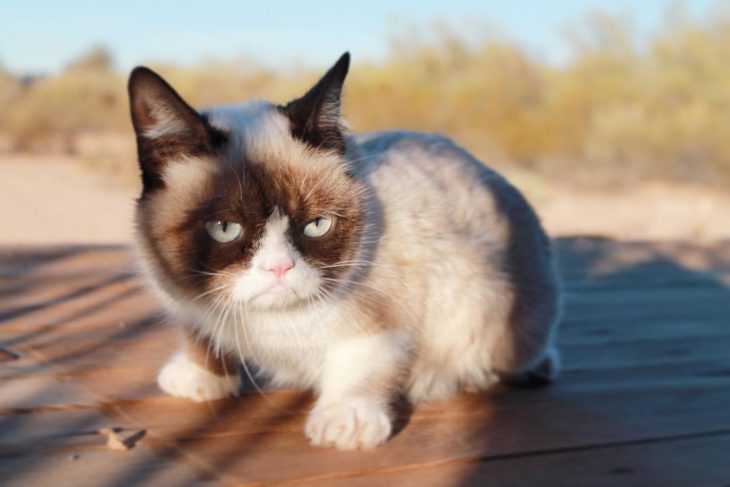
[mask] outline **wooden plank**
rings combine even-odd
[[[455,461],[484,456],[504,455],[536,450],[545,451],[640,440],[648,438],[660,439],[680,435],[716,432],[721,425],[730,424],[730,410],[722,408],[730,401],[730,390],[706,387],[694,388],[675,387],[657,391],[637,390],[620,393],[595,391],[578,395],[557,389],[538,391],[499,391],[485,397],[463,397],[445,404],[431,405],[418,408],[403,431],[385,446],[375,451],[356,454],[308,447],[302,433],[307,402],[296,396],[288,397],[289,402],[274,408],[258,399],[246,398],[220,404],[213,412],[205,413],[205,406],[184,405],[160,407],[147,400],[122,406],[125,416],[145,422],[161,441],[159,447],[163,452],[170,449],[204,467],[200,472],[223,471],[242,482],[274,482],[293,481],[322,474],[355,475],[359,472],[394,468],[401,465],[426,464],[446,459]],[[287,465],[285,471],[276,465]]]
[[[62,294],[55,293],[45,300],[38,300],[34,297],[27,299],[25,303],[19,300],[20,304],[9,306],[0,312],[0,321],[3,325],[2,330],[4,339],[46,329],[50,326],[57,326],[72,323],[105,323],[112,324],[127,320],[137,320],[156,312],[160,308],[150,296],[143,292],[143,287],[139,281],[124,274],[118,274],[111,277],[97,278],[91,282],[82,286],[68,289]]]
[[[211,485],[232,484],[234,479],[228,478],[224,475],[201,478],[190,466],[176,458],[162,456],[148,446],[140,445],[131,450],[125,451],[110,451],[104,447],[71,449],[18,457],[0,457],[0,475],[3,487],[49,486],[62,487],[94,486],[119,487],[135,485],[165,486],[174,485]]]
[[[472,461],[461,462],[448,460],[421,465],[403,465],[388,471],[372,472],[359,472],[350,476],[338,476],[334,474],[295,480],[297,485],[314,485],[327,487],[345,484],[352,487],[369,487],[375,485],[390,485],[402,487],[420,487],[426,485],[436,487],[459,486],[466,487],[487,485],[501,487],[531,485],[613,487],[617,485],[642,487],[652,485],[679,487],[699,485],[727,485],[730,481],[730,465],[727,461],[727,453],[730,449],[730,435],[681,438],[664,441],[633,444],[621,444],[591,449],[550,452],[528,452],[511,456],[476,458]],[[270,485],[288,485],[287,481]]]
[[[617,320],[597,322],[589,322],[579,325],[574,323],[569,326],[562,326],[558,335],[558,345],[579,345],[602,344],[617,346],[630,346],[631,342],[664,339],[675,339],[709,337],[715,337],[722,338],[730,335],[730,320],[722,318],[716,320],[695,318],[686,320],[641,320],[621,322]]]
[[[91,332],[83,329],[67,330],[63,333],[49,334],[42,338],[13,348],[22,355],[36,353],[40,360],[59,368],[58,372],[73,373],[101,369],[126,369],[155,371],[177,347],[177,336],[176,331],[163,326],[141,325],[134,327],[114,329],[106,328]],[[680,337],[669,339],[648,339],[622,342],[600,341],[581,343],[569,343],[561,345],[565,370],[646,366],[665,363],[669,364],[726,359],[730,354],[730,334],[704,337]],[[9,367],[5,371],[5,377],[17,377],[23,375],[26,369]]]
[[[724,359],[730,356],[730,336],[718,336],[716,337],[700,337],[654,340],[650,336],[646,340],[631,342],[627,344],[613,344],[609,343],[568,345],[561,346],[565,369],[597,369],[601,368],[691,362],[701,360]]]
[[[0,415],[12,408],[34,410],[57,404],[55,398],[60,394],[65,394],[68,399],[65,403],[77,407],[89,407],[95,404],[152,399],[157,400],[164,397],[155,382],[157,368],[140,366],[139,368],[122,368],[116,369],[101,367],[97,369],[50,375],[35,374],[27,378],[19,378],[7,382],[30,383],[21,387],[39,387],[40,393],[36,395],[26,395],[3,394],[0,398]],[[730,387],[730,358],[721,360],[712,360],[684,363],[666,363],[604,369],[574,369],[565,371],[559,382],[552,388],[575,395],[587,391],[626,391],[651,388],[660,389],[681,385],[686,386]],[[158,408],[176,410],[177,400],[171,398],[171,402],[155,402]],[[0,391],[9,392],[10,388],[4,388],[4,382],[0,381]],[[540,401],[540,396],[536,396],[532,401]],[[553,393],[546,390],[545,398]]]
[[[21,380],[6,380],[0,381],[0,415],[9,410],[31,409],[45,406],[58,404],[89,403],[98,401],[98,397],[82,389],[71,381],[52,378],[31,376]]]
[[[134,260],[129,246],[100,245],[81,246],[39,247],[0,247],[0,277],[15,277],[21,275],[30,277],[40,275],[47,277],[51,276],[64,275],[71,271],[84,270],[88,272],[128,270],[134,267]]]
[[[586,388],[579,390],[569,386],[535,391],[510,390],[500,387],[484,394],[459,396],[446,403],[418,406],[410,420],[411,424],[440,422],[442,418],[476,418],[480,420],[493,416],[497,410],[500,415],[520,415],[542,410],[563,414],[572,409],[580,409],[582,414],[606,410],[611,406],[628,411],[631,416],[649,409],[660,410],[671,420],[671,414],[691,414],[693,418],[702,416],[702,406],[717,405],[728,399],[728,392],[705,384],[684,384],[645,390],[629,387],[606,390]],[[265,397],[253,394],[238,398],[202,404],[164,396],[132,401],[121,401],[103,406],[109,410],[113,406],[117,412],[107,411],[131,424],[143,425],[172,436],[184,438],[188,428],[195,423],[196,436],[232,435],[258,434],[266,431],[265,422],[281,422],[289,425],[303,421],[306,416],[310,402],[308,395],[289,391],[268,392]],[[717,425],[710,417],[698,424],[707,429]],[[720,417],[726,417],[730,412],[719,412]],[[593,401],[600,401],[605,404],[592,406]],[[282,430],[294,431],[288,426]],[[179,422],[183,416],[188,419]]]
[[[84,271],[66,273],[55,276],[38,275],[30,277],[22,275],[16,276],[0,284],[0,318],[7,320],[23,312],[25,308],[30,307],[29,312],[44,307],[65,303],[79,297],[120,281],[134,279],[134,275],[127,272],[121,272],[113,273],[105,269],[105,271],[90,272]]]
[[[6,368],[2,376],[7,378],[21,376],[30,371],[35,373],[42,372],[32,364],[42,364],[46,372],[68,373],[87,370],[128,368],[137,369],[142,365],[146,368],[158,368],[178,346],[179,336],[177,331],[161,323],[157,317],[143,317],[139,322],[121,322],[112,326],[94,327],[74,326],[50,327],[23,338],[17,338],[5,341],[9,348],[22,357],[29,358],[22,364],[14,364]]]
[[[117,428],[134,429],[130,425],[112,422],[99,408],[90,408],[76,409],[65,404],[58,404],[56,410],[22,413],[0,416],[0,458],[17,457],[56,452],[69,452],[103,446],[106,440],[97,432],[102,428]]]
[[[0,345],[18,359],[0,363],[0,416],[0,473],[4,481],[19,485],[46,484],[56,479],[97,479],[104,484],[223,482],[335,483],[360,479],[375,483],[462,482],[477,484],[497,479],[507,485],[547,479],[601,481],[594,468],[617,461],[619,467],[635,456],[637,461],[605,478],[639,484],[662,479],[659,468],[638,468],[648,459],[679,455],[678,443],[711,458],[715,449],[728,448],[723,425],[730,425],[730,333],[727,327],[730,304],[725,278],[730,267],[730,244],[714,247],[573,241],[557,244],[563,272],[567,277],[566,317],[561,338],[566,371],[562,381],[547,389],[524,391],[499,387],[479,396],[463,396],[447,403],[419,407],[410,417],[407,427],[383,448],[373,452],[345,453],[308,447],[301,432],[311,397],[286,391],[202,404],[162,396],[154,384],[155,371],[175,347],[175,333],[151,318],[158,307],[125,268],[132,261],[126,249],[77,250],[0,259]],[[106,451],[94,432],[101,425],[147,429],[148,435],[131,454]],[[712,483],[727,472],[685,453],[690,471]],[[86,464],[67,458],[78,451]],[[679,462],[669,468],[679,472]]]
[[[702,360],[694,362],[678,362],[660,363],[651,365],[641,364],[625,367],[620,367],[564,370],[557,384],[561,390],[566,389],[577,392],[585,390],[625,390],[639,388],[650,389],[648,388],[660,389],[668,386],[687,385],[717,387],[730,387],[730,357],[712,360]]]
[[[591,297],[566,297],[564,318],[561,323],[561,329],[566,330],[573,327],[580,327],[591,324],[615,324],[619,326],[626,323],[639,325],[645,321],[662,322],[691,321],[723,321],[728,315],[730,294],[726,291],[710,294],[704,293],[688,292],[686,296],[681,293],[656,293],[643,299],[639,296],[630,302],[598,296]]]
[[[307,399],[294,394],[274,396],[273,405],[258,397],[212,403],[213,409],[170,398],[161,399],[154,404],[144,401],[121,406],[124,420],[114,421],[114,412],[106,412],[113,423],[133,427],[143,424],[148,427],[153,439],[145,443],[166,458],[177,457],[199,476],[209,476],[217,470],[239,481],[292,481],[329,475],[348,476],[411,465],[429,464],[446,459],[450,461],[469,461],[473,457],[504,455],[537,449],[546,451],[562,448],[578,448],[596,443],[628,441],[658,432],[664,436],[696,433],[697,428],[715,428],[719,424],[730,424],[730,413],[707,417],[706,410],[728,403],[728,392],[676,390],[671,393],[621,396],[596,394],[579,399],[566,395],[553,404],[532,405],[529,397],[521,397],[520,407],[510,400],[505,410],[498,396],[493,403],[474,397],[462,398],[445,405],[433,405],[420,408],[413,416],[407,429],[381,450],[363,453],[343,453],[308,447],[301,433]],[[70,443],[62,452],[85,452],[92,446]],[[286,471],[275,466],[287,465]]]
[[[160,394],[156,385],[156,376],[159,368],[176,348],[176,333],[162,326],[140,325],[136,327],[105,328],[89,330],[83,328],[63,329],[47,333],[40,338],[20,344],[15,348],[21,355],[22,359],[12,366],[0,368],[0,411],[22,408],[30,409],[59,404],[86,404],[144,397]]]
[[[158,368],[175,349],[176,332],[165,327],[140,325],[137,329],[118,329],[106,328],[95,330],[75,329],[63,330],[69,333],[52,333],[18,350],[25,354],[34,353],[46,363],[35,367],[4,370],[0,380],[0,388],[22,387],[44,389],[43,380],[48,377],[48,393],[35,396],[32,407],[56,401],[53,391],[72,381],[108,400],[127,398],[136,399],[156,393],[155,379]],[[703,380],[718,384],[727,379],[730,344],[730,335],[704,338],[684,338],[623,343],[593,343],[562,346],[564,367],[568,376],[562,381],[571,385],[571,377],[581,380],[582,388],[592,383],[599,385],[610,376],[616,385],[647,378],[644,369],[655,372],[654,379],[670,382],[680,376],[689,379],[695,373],[704,374]],[[0,397],[0,408],[21,407],[16,403],[8,406]],[[672,375],[656,374],[658,370],[675,371]],[[33,372],[31,379],[22,379],[29,370]],[[601,369],[597,374],[586,374],[586,371]],[[699,362],[706,364],[698,368],[691,365]],[[618,373],[602,369],[620,369]],[[24,380],[36,385],[23,385]]]
[[[19,390],[25,388],[29,391],[34,387],[44,389],[37,394],[27,393],[22,396],[8,397],[0,397],[0,416],[7,409],[40,409],[60,403],[54,400],[54,394],[67,398],[62,404],[86,405],[95,403],[156,397],[162,394],[156,383],[157,367],[141,367],[136,369],[130,368],[102,368],[95,370],[53,374],[34,374],[27,377],[0,380],[0,393],[5,395],[15,388]]]

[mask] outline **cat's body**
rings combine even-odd
[[[347,448],[372,447],[384,441],[391,432],[390,402],[401,393],[414,402],[445,399],[462,390],[485,389],[499,377],[515,380],[552,380],[557,372],[557,355],[551,344],[559,312],[559,294],[548,242],[532,209],[514,187],[443,136],[399,132],[347,135],[339,124],[339,95],[348,60],[340,61],[310,93],[283,108],[261,103],[212,109],[197,120],[183,101],[145,72],[129,82],[145,187],[138,209],[139,239],[144,267],[171,314],[189,330],[188,350],[174,357],[160,373],[160,385],[170,393],[202,400],[233,394],[239,383],[229,359],[236,356],[255,366],[276,385],[312,389],[320,396],[307,423],[307,435],[313,443]],[[214,366],[218,356],[224,368]]]

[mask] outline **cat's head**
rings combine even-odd
[[[128,82],[132,119],[136,134],[143,187],[137,210],[138,238],[147,266],[158,285],[175,299],[200,300],[209,304],[239,302],[251,309],[282,309],[318,300],[346,280],[358,252],[364,224],[365,191],[361,183],[349,173],[350,149],[340,116],[340,99],[350,60],[347,53],[305,95],[283,106],[262,102],[197,111],[185,102],[162,78],[147,68],[135,68]]]

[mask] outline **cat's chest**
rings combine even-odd
[[[232,338],[236,344],[236,349],[246,359],[252,361],[283,383],[309,383],[318,375],[324,361],[328,347],[337,339],[337,335],[347,326],[338,310],[326,309],[318,312],[270,313],[249,316]]]

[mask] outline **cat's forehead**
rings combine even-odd
[[[208,210],[210,218],[222,211],[230,214],[245,213],[247,217],[266,218],[273,207],[278,207],[289,214],[338,212],[359,193],[359,187],[347,173],[341,156],[312,148],[291,135],[288,121],[275,106],[265,102],[244,105],[218,107],[206,111],[205,115],[211,125],[228,134],[228,145],[221,154],[193,157],[183,157],[167,161],[162,173],[167,189],[149,198],[147,208],[158,225],[188,221],[189,215]]]
[[[273,104],[265,101],[250,101],[242,104],[222,105],[206,108],[202,113],[213,127],[231,135],[237,139],[245,138],[256,139],[267,133],[273,138],[284,138],[289,130],[287,120]]]
[[[340,155],[315,148],[292,135],[290,121],[277,106],[265,101],[253,101],[245,104],[219,106],[208,109],[204,112],[210,124],[228,134],[227,156],[234,165],[243,163],[261,165],[274,174],[278,170],[283,171],[314,166],[328,170],[340,168],[344,164]]]
[[[343,195],[352,194],[352,179],[346,175],[346,166],[340,155],[312,147],[292,135],[289,120],[277,107],[267,102],[251,102],[245,105],[223,106],[210,109],[206,113],[210,124],[228,134],[228,146],[218,162],[220,167],[215,177],[219,183],[213,186],[234,195],[243,189],[243,199],[254,198],[264,199],[269,206],[278,206],[287,211],[295,212],[304,206],[325,208],[333,203],[338,206],[337,202]],[[240,179],[243,187],[231,183],[232,176]]]
[[[167,161],[162,173],[166,189],[149,198],[145,209],[158,227],[182,224],[190,219],[191,214],[203,218],[201,211],[209,211],[207,217],[238,214],[263,219],[272,208],[279,207],[289,214],[301,214],[339,212],[359,195],[360,187],[347,173],[346,166],[341,156],[314,148],[292,136],[288,120],[277,107],[267,102],[255,102],[242,105],[215,107],[204,112],[209,124],[227,134],[227,145],[219,154],[194,157],[183,157]]]

